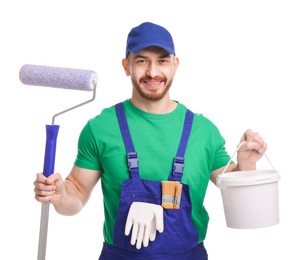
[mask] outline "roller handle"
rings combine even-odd
[[[48,177],[52,174],[54,173],[55,160],[56,150],[56,146],[58,133],[59,129],[59,125],[46,125],[46,145],[45,150],[44,165],[43,172],[44,176]]]
[[[57,125],[46,125],[46,142],[44,162],[44,167],[43,172],[44,176],[48,177],[52,174],[54,173],[55,159],[56,151],[57,135],[58,137],[59,126]],[[40,229],[38,249],[38,260],[45,260],[46,256],[47,233],[48,229],[49,211],[49,202],[43,202],[42,204],[40,224]]]

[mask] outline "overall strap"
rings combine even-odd
[[[183,173],[184,167],[184,157],[186,149],[190,134],[192,126],[194,115],[194,113],[187,109],[184,124],[183,130],[180,142],[177,153],[175,159],[174,157],[173,167],[168,179],[172,181],[181,181]]]
[[[130,133],[125,113],[123,105],[123,103],[122,102],[115,105],[116,110],[116,114],[118,119],[119,124],[123,140],[126,148],[127,154],[128,167],[131,175],[132,180],[133,179],[140,179],[139,174],[139,169],[137,153],[136,153]]]

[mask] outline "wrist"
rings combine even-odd
[[[236,171],[245,171],[256,170],[256,163],[244,162],[240,163],[238,163],[236,167]]]

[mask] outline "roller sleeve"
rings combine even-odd
[[[95,71],[89,70],[66,68],[55,67],[26,64],[22,66],[19,73],[19,77],[22,83],[26,85],[41,86],[59,88],[78,90],[89,91],[93,91],[97,83],[97,75]]]

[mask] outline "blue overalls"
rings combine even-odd
[[[138,158],[131,138],[122,102],[116,105],[116,112],[123,140],[126,148],[128,164],[131,179],[123,181],[118,212],[115,225],[113,242],[113,246],[104,243],[102,252],[99,260],[165,260],[169,259],[174,260],[208,260],[207,252],[204,247],[203,243],[198,244],[198,234],[192,222],[191,213],[192,208],[188,185],[183,184],[179,209],[163,209],[164,221],[164,230],[161,234],[157,232],[156,239],[147,246],[137,250],[135,246],[130,244],[130,236],[125,236],[124,232],[127,217],[131,204],[137,201],[162,205],[162,186],[161,182],[141,179],[139,173]],[[184,126],[178,150],[168,180],[181,182],[184,166],[184,156],[192,125],[194,114],[189,110],[187,110],[185,118]]]

